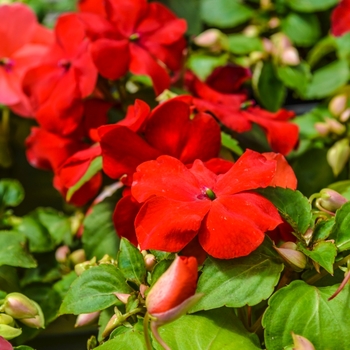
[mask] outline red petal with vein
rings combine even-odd
[[[9,5],[2,5],[0,8],[0,32],[1,36],[0,47],[0,57],[11,57],[11,54],[29,42],[35,33],[37,25],[36,17],[33,11],[27,5],[16,3]]]
[[[200,186],[202,187],[211,189],[214,188],[217,179],[217,175],[206,167],[206,166],[203,162],[199,160],[195,160],[191,168],[190,167],[190,172],[196,177],[199,182]]]
[[[112,178],[116,179],[125,174],[132,174],[138,165],[148,160],[157,158],[160,154],[160,152],[152,147],[139,136],[125,126],[117,125],[107,125],[99,128],[98,130],[101,140],[100,144],[101,144],[103,160],[103,169],[106,174]]]
[[[182,202],[162,197],[156,197],[150,199],[143,205],[138,214],[135,221],[136,233],[141,249],[153,249],[171,252],[176,252],[182,249],[195,237],[203,219],[210,207],[211,203],[209,200],[205,200],[194,202]]]
[[[206,259],[208,255],[199,243],[198,238],[198,236],[197,236],[183,248],[179,254],[182,256],[186,256],[188,257],[192,256],[196,258],[198,265],[202,265]]]
[[[233,161],[230,161],[219,158],[213,158],[208,161],[204,163],[206,167],[217,175],[224,174],[229,171],[232,167],[234,163]]]
[[[221,145],[221,137],[220,128],[216,121],[209,115],[201,113],[196,115],[193,119],[190,119],[190,108],[186,103],[176,100],[169,100],[158,106],[152,113],[147,123],[145,131],[145,138],[152,146],[158,149],[163,153],[176,157],[185,163],[190,163],[197,159],[208,160],[218,155]]]
[[[185,165],[177,159],[169,156],[163,155],[154,160],[146,162],[138,166],[136,171],[133,176],[133,181],[131,190],[132,194],[139,202],[143,202],[153,196],[163,196],[172,200],[189,201],[195,201],[202,192],[201,185],[197,179]]]
[[[131,195],[127,195],[118,201],[113,216],[114,225],[119,236],[127,238],[130,242],[136,246],[139,244],[136,235],[134,223],[136,217],[142,205],[135,200]]]
[[[126,126],[131,130],[135,132],[142,131],[143,131],[143,128],[144,124],[150,113],[150,108],[147,103],[141,100],[137,99],[136,98],[134,105],[128,107],[127,113],[124,119],[119,122],[118,121],[118,125],[122,125]]]
[[[230,259],[242,256],[246,256],[256,249],[263,241],[265,231],[273,229],[282,222],[277,210],[268,200],[256,194],[250,193],[242,193],[231,196],[222,196],[213,201],[211,208],[203,223],[199,233],[199,242],[207,253],[214,257],[222,259]]]
[[[277,164],[276,172],[269,186],[276,186],[285,188],[289,188],[296,191],[297,185],[297,179],[293,170],[283,155],[271,152],[263,153],[264,157],[269,160],[276,160]]]
[[[263,155],[251,150],[247,150],[233,165],[231,169],[225,174],[218,176],[217,184],[213,190],[216,195],[218,196],[222,194],[230,194],[258,188],[263,188],[269,186],[275,174],[277,165],[275,160],[267,160]]]
[[[103,39],[99,39],[91,44],[91,53],[95,64],[100,74],[106,78],[113,80],[119,79],[119,78],[127,73],[129,67],[130,59],[129,44],[127,40],[119,40]]]
[[[350,31],[350,0],[342,0],[334,10],[332,13],[331,18],[331,30],[332,34],[336,36],[340,36]]]
[[[131,43],[130,46],[131,57],[130,70],[133,74],[140,75],[148,75],[151,79],[153,83],[154,89],[157,95],[158,95],[170,86],[170,79],[166,69],[161,66],[147,51],[135,44]]]
[[[280,153],[284,155],[288,154],[290,151],[294,149],[298,142],[299,136],[299,129],[297,125],[287,122],[287,120],[294,116],[294,113],[285,110],[281,110],[276,113],[272,113],[258,108],[250,108],[249,110],[240,112],[247,117],[247,119],[261,126],[265,131],[267,135],[267,139],[273,150]]]

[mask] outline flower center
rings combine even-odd
[[[61,59],[58,63],[58,66],[63,68],[66,72],[67,71],[69,70],[71,66],[71,62],[65,59]]]
[[[197,196],[197,198],[202,200],[206,198],[209,198],[210,200],[214,200],[216,199],[216,195],[215,194],[210,188],[204,187],[201,194]]]
[[[12,71],[14,65],[14,61],[12,59],[8,58],[1,58],[0,61],[0,66],[4,68],[5,71],[9,73],[10,72]]]
[[[253,106],[254,104],[254,102],[250,100],[244,102],[240,105],[240,109],[243,110],[248,108],[249,107]]]
[[[140,37],[141,36],[137,33],[134,33],[130,35],[129,40],[132,41],[137,41]]]

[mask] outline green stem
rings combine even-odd
[[[314,275],[305,281],[307,284],[312,285],[317,281],[327,275],[329,273],[325,270],[322,270],[321,273],[318,273]],[[334,265],[334,269],[335,269],[342,265],[346,263],[350,260],[350,255],[348,255],[335,264]]]
[[[153,350],[150,339],[149,335],[149,331],[148,327],[150,318],[149,319],[149,314],[147,311],[144,318],[143,326],[145,342],[146,342],[146,346],[147,350]]]
[[[2,135],[8,135],[9,131],[9,130],[10,112],[8,108],[3,108],[2,113],[1,131]]]

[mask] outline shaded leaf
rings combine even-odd
[[[335,222],[330,235],[328,239],[334,239],[339,252],[345,251],[350,249],[350,229],[349,231],[350,223],[350,202],[344,204],[341,208],[337,210],[335,218]]]
[[[0,182],[0,207],[3,207],[10,206],[14,207],[20,204],[24,198],[24,190],[22,186],[19,181],[12,179],[1,179]]]
[[[340,1],[338,0],[286,0],[286,2],[289,6],[292,9],[296,11],[305,12],[310,12],[326,10],[326,9],[330,8],[335,5]]]
[[[229,47],[228,50],[233,53],[239,55],[246,55],[254,51],[263,51],[263,47],[261,39],[256,37],[249,37],[245,35],[241,34],[230,34],[232,35],[228,35],[228,43]]]

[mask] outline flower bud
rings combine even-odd
[[[1,336],[0,337],[0,349],[3,350],[13,350],[12,344],[10,343]]]
[[[275,249],[278,253],[288,264],[294,270],[298,272],[302,271],[306,266],[307,260],[306,256],[301,252],[296,250],[297,247],[295,243],[291,242],[286,242],[283,244],[278,248],[276,246]]]
[[[247,27],[243,29],[242,34],[246,35],[248,37],[257,37],[259,34],[259,28],[257,26],[253,25],[248,25]]]
[[[327,136],[329,134],[330,130],[328,124],[324,122],[318,122],[314,124],[314,126],[316,130],[319,134],[321,136]]]
[[[19,336],[22,332],[23,331],[19,328],[15,328],[11,326],[3,324],[0,324],[0,340],[1,338],[1,337],[7,340],[10,340],[14,338]],[[1,341],[0,344],[1,346]],[[0,349],[2,349],[1,347]]]
[[[327,160],[332,169],[335,176],[338,176],[344,167],[347,162],[349,158],[350,153],[349,140],[345,138],[338,141],[328,150],[327,155]]]
[[[273,17],[269,20],[268,25],[268,26],[270,29],[274,29],[278,27],[279,25],[280,27],[280,19],[277,17]]]
[[[82,263],[86,261],[86,257],[85,252],[83,249],[79,249],[71,253],[69,257],[73,265],[76,265]]]
[[[328,125],[329,131],[337,135],[342,135],[344,132],[345,134],[346,129],[345,125],[334,119],[330,118],[325,118],[326,124]]]
[[[154,266],[155,266],[156,262],[157,262],[155,256],[152,254],[147,254],[144,258],[146,269],[148,271],[152,271]]]
[[[14,321],[13,317],[10,316],[6,314],[2,313],[1,315],[0,313],[0,324],[4,324],[6,325],[13,326],[15,325],[15,321]]]
[[[55,253],[55,257],[57,262],[61,263],[65,263],[67,260],[69,253],[70,255],[70,250],[68,246],[65,245],[58,248],[57,249]]]
[[[11,293],[6,296],[4,300],[4,304],[1,306],[0,311],[4,312],[8,315],[16,319],[27,318],[35,317],[38,313],[36,303],[24,295],[20,293]]]
[[[116,308],[115,307],[115,312],[116,312],[111,318],[107,324],[102,334],[103,339],[104,338],[108,336],[115,328],[119,326],[124,322],[125,322],[125,318],[120,311]]]
[[[183,315],[198,299],[201,295],[195,295],[198,271],[197,260],[193,257],[177,256],[169,268],[156,282],[148,294],[146,300],[146,306],[149,314],[157,319],[155,322],[159,325],[170,322]]]
[[[94,266],[97,266],[96,261],[96,257],[95,257],[89,261],[86,261],[82,263],[75,265],[74,269],[77,275],[80,276],[84,271],[89,269],[90,268]]]
[[[346,198],[337,192],[331,189],[325,188],[320,191],[320,195],[321,195],[316,201],[316,205],[320,210],[324,209],[328,211],[333,213],[349,200],[346,199]]]
[[[311,342],[307,339],[299,335],[297,335],[292,332],[293,342],[294,340],[294,345],[293,350],[315,350],[315,348]]]
[[[130,296],[130,294],[120,293],[114,293],[114,294],[123,304],[127,304],[128,300],[128,299]]]
[[[294,66],[299,64],[300,62],[299,54],[296,48],[292,47],[288,47],[282,52],[281,57],[281,63],[282,63],[289,66]]]
[[[198,46],[208,48],[213,52],[219,52],[227,47],[227,43],[226,42],[227,40],[225,35],[221,31],[217,29],[211,28],[198,35],[198,36],[193,39],[194,43]]]
[[[347,97],[345,94],[341,94],[334,97],[331,100],[328,107],[331,113],[336,117],[341,115],[341,113],[345,110],[347,102]]]
[[[94,323],[98,318],[100,314],[100,310],[95,312],[83,314],[78,315],[77,319],[76,320],[75,327],[80,327],[88,325]]]
[[[44,316],[40,308],[39,313],[39,314],[34,317],[30,318],[25,318],[19,319],[20,322],[26,325],[31,328],[45,328],[45,321]]]
[[[348,108],[344,110],[341,114],[339,118],[340,122],[345,123],[349,120],[350,116],[350,108]]]

